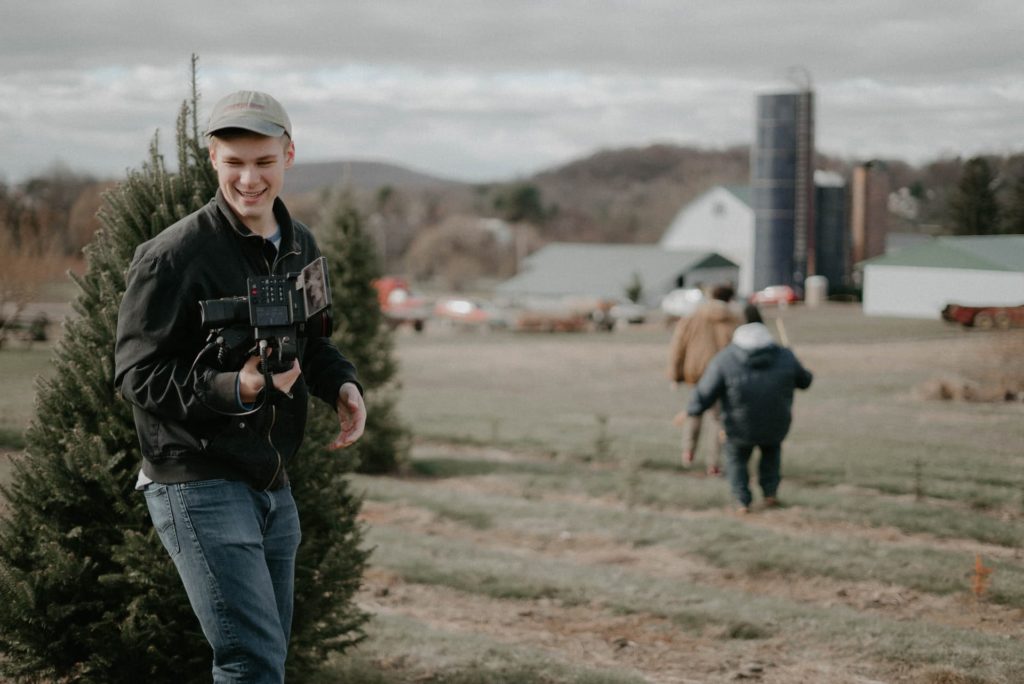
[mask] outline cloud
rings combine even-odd
[[[587,0],[481,2],[474,0],[295,1],[283,12],[279,3],[131,2],[124,0],[52,0],[11,5],[0,32],[0,124],[16,138],[0,172],[17,179],[59,160],[102,173],[118,173],[139,163],[156,128],[169,139],[179,103],[187,96],[189,54],[200,53],[200,88],[207,99],[237,88],[264,88],[285,102],[294,120],[301,159],[372,158],[393,160],[457,178],[486,179],[527,172],[601,148],[660,141],[717,146],[749,142],[753,135],[754,95],[762,90],[793,87],[793,67],[805,68],[817,92],[819,149],[830,154],[901,156],[916,163],[947,153],[1018,150],[1024,137],[1024,94],[1019,75],[1024,69],[1017,28],[1024,24],[1024,4],[997,0],[968,3],[935,0],[925,5],[907,0],[863,0],[839,4],[807,0],[741,1]]]

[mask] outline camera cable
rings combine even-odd
[[[265,386],[256,405],[251,408],[235,412],[218,409],[206,403],[200,393],[192,392],[198,402],[207,409],[220,415],[235,417],[251,415],[263,409],[268,404],[269,388],[273,389],[272,376],[265,354],[267,349],[267,340],[259,340],[259,352],[261,360],[259,367],[264,376]],[[223,349],[225,345],[225,339],[222,333],[213,338],[196,356],[189,370],[187,377],[194,377],[198,365],[201,359],[215,349]]]

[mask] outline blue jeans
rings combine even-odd
[[[233,682],[258,683],[282,683],[292,616],[295,558],[300,539],[299,518],[290,488],[268,491],[254,490],[245,483],[218,479],[167,485],[151,483],[144,490],[147,506],[161,541],[172,558],[203,631],[213,650],[213,681],[217,684]]]
[[[757,446],[760,452],[760,459],[758,465],[758,481],[765,497],[776,497],[781,478],[781,443],[756,445],[739,443],[728,439],[725,446],[727,475],[733,495],[742,506],[749,506],[752,500],[752,496],[749,486],[749,477],[748,466],[754,447]]]

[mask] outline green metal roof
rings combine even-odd
[[[731,185],[726,185],[722,186],[728,191],[748,206],[753,207],[750,185],[742,185],[735,184]]]
[[[667,250],[656,245],[638,244],[564,243],[549,243],[523,261],[521,272],[497,286],[497,293],[508,296],[554,296],[577,295],[599,296],[611,299],[621,298],[625,289],[638,274],[648,294],[670,290],[678,277],[700,269],[737,268],[735,263],[713,252]]]
[[[940,237],[923,244],[905,248],[863,261],[861,265],[873,265],[923,267],[1024,272],[1024,235]]]

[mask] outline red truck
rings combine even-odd
[[[973,327],[981,329],[1008,329],[1012,327],[1024,327],[1024,304],[1017,306],[966,306],[955,304],[949,304],[942,310],[942,318],[947,321],[961,324],[966,327]]]

